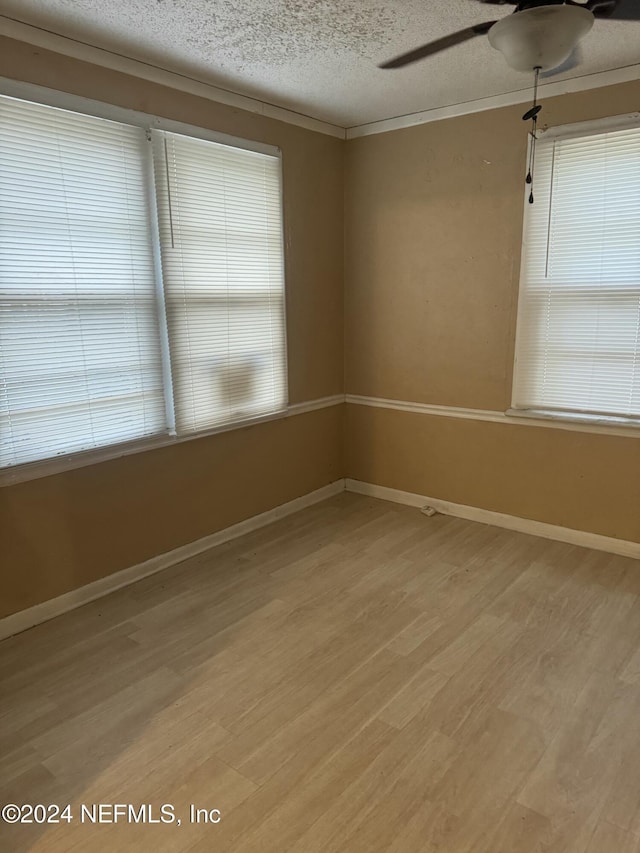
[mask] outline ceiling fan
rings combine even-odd
[[[501,51],[510,67],[520,71],[550,70],[562,65],[570,56],[578,43],[589,31],[596,19],[631,20],[640,21],[640,0],[588,0],[581,2],[574,0],[478,0],[489,5],[513,5],[515,13],[499,20],[480,23],[435,40],[383,63],[379,67],[385,69],[399,68],[432,55],[478,36],[487,35],[491,46]]]

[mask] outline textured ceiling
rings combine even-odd
[[[529,88],[530,78],[509,68],[501,55],[490,47],[486,38],[478,38],[403,70],[383,71],[376,68],[377,62],[462,27],[511,13],[508,7],[487,7],[473,0],[202,0],[0,0],[0,14],[193,77],[205,82],[346,127]],[[582,62],[576,67],[553,78],[560,80],[640,63],[640,23],[598,21],[582,44]]]

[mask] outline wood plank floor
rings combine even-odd
[[[72,824],[0,826],[1,851],[76,851],[259,851],[263,853],[434,853],[638,853],[640,849],[640,562],[443,516],[427,518],[415,510],[346,493],[145,580],[0,644],[0,802],[71,804]],[[161,804],[172,804],[182,824],[81,823],[80,804],[150,804],[157,819]],[[189,805],[222,812],[218,825],[189,823]]]

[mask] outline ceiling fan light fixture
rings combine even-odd
[[[537,7],[506,16],[492,26],[488,33],[490,44],[502,52],[509,66],[517,70],[530,72],[538,67],[543,71],[556,68],[568,59],[579,42],[590,30],[594,22],[594,16],[588,9],[577,6],[561,5]]]

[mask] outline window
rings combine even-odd
[[[162,257],[177,427],[180,432],[192,432],[251,415],[282,409],[285,402],[285,348],[283,270],[279,162],[274,158],[176,134],[160,133],[155,141]]]
[[[286,359],[279,157],[161,130],[145,128],[0,96],[0,468],[161,434],[185,435],[279,411],[286,407]]]
[[[596,125],[543,134],[536,149],[535,203],[527,206],[521,276],[513,408],[588,416],[635,419],[640,418],[640,126],[627,120],[625,125]]]

